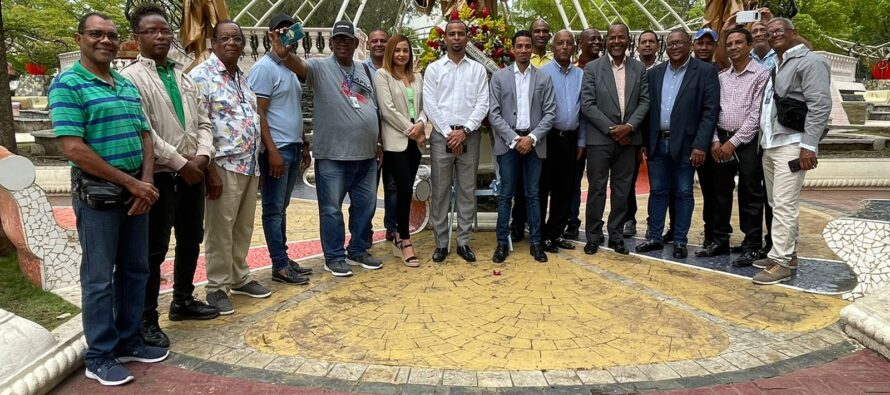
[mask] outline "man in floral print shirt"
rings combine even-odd
[[[228,296],[229,292],[257,298],[267,298],[272,292],[252,279],[246,259],[253,232],[259,174],[258,158],[261,142],[256,96],[251,90],[244,74],[236,65],[245,45],[245,39],[239,25],[231,21],[221,21],[215,27],[211,41],[213,52],[209,59],[195,67],[189,74],[209,107],[209,117],[212,124],[213,142],[216,154],[207,171],[207,199],[205,221],[206,232],[205,239],[207,279],[206,291],[208,303],[218,308],[222,315],[235,313]]]

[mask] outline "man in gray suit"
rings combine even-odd
[[[539,263],[548,261],[541,242],[541,217],[538,187],[543,161],[546,156],[546,135],[552,125],[556,108],[552,82],[548,74],[538,72],[530,63],[532,48],[532,36],[530,32],[524,30],[514,33],[512,41],[516,61],[513,66],[501,69],[492,76],[490,84],[490,98],[489,119],[495,134],[493,151],[497,158],[501,179],[501,186],[498,197],[497,246],[492,259],[495,263],[503,263],[509,253],[508,243],[511,206],[519,175],[523,175],[524,193],[526,201],[526,211],[530,233],[530,253]]]
[[[584,250],[587,255],[595,254],[603,240],[603,213],[605,208],[606,184],[610,180],[611,192],[611,209],[608,221],[609,247],[622,254],[630,254],[623,241],[622,228],[627,208],[627,200],[633,176],[636,147],[643,143],[640,127],[649,108],[649,95],[645,67],[638,61],[626,56],[630,36],[628,26],[616,22],[609,27],[606,40],[606,46],[609,56],[600,58],[586,65],[582,82],[581,107],[586,123],[587,170],[589,186],[586,213],[586,231],[587,241]]]

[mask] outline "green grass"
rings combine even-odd
[[[38,288],[25,279],[14,256],[10,257],[0,257],[0,308],[37,323],[48,330],[52,330],[72,317],[59,319],[60,314],[70,313],[73,317],[81,310],[53,293]]]

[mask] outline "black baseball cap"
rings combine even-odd
[[[332,37],[342,35],[347,36],[351,38],[355,38],[355,29],[353,23],[346,20],[342,20],[335,23],[332,29]]]
[[[289,26],[294,24],[295,22],[291,17],[285,14],[279,13],[272,17],[270,21],[269,29],[271,30],[278,29],[284,23],[288,23]]]

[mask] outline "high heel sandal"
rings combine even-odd
[[[399,248],[399,256],[404,264],[409,267],[419,267],[420,265],[419,259],[414,255],[407,257],[405,257],[404,249],[408,247],[413,247],[413,244],[404,244],[403,240],[394,241],[394,248]]]

